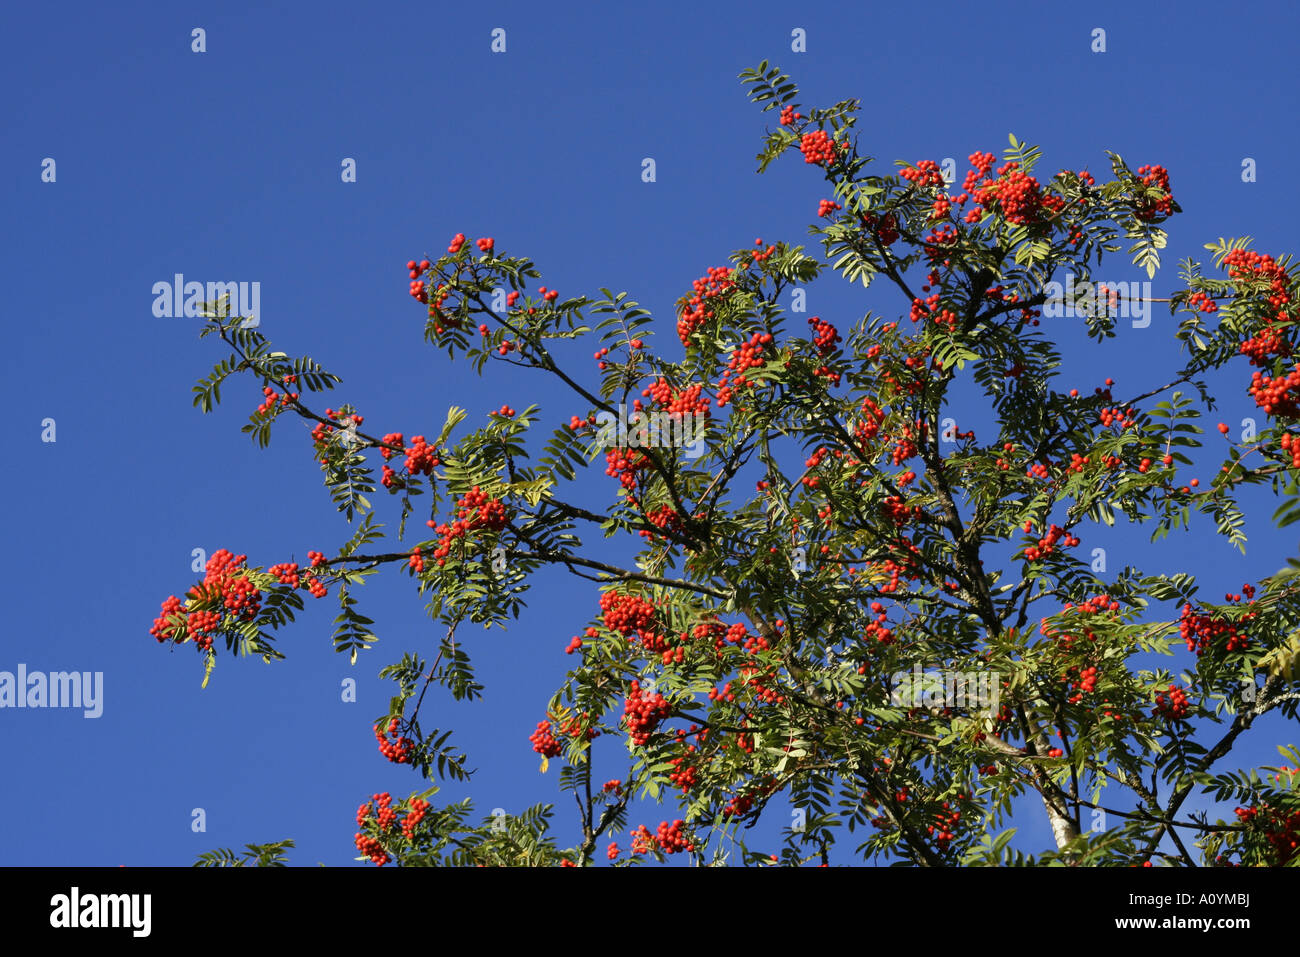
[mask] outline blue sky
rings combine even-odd
[[[261,396],[252,381],[230,383],[213,415],[192,408],[190,387],[221,356],[193,319],[154,317],[152,285],[174,277],[261,282],[262,332],[286,353],[311,355],[345,381],[325,405],[353,401],[376,431],[436,434],[451,403],[477,414],[536,401],[565,421],[571,412],[548,383],[517,374],[483,379],[422,344],[422,309],[407,297],[406,260],[437,256],[455,232],[496,238],[498,252],[530,256],[562,296],[624,290],[660,317],[660,345],[673,355],[673,303],[699,275],[757,237],[803,243],[825,189],[818,172],[788,155],[760,178],[753,158],[775,117],[748,103],[737,74],[765,58],[792,75],[809,106],[861,97],[860,148],[887,163],[1003,150],[1009,131],[1044,148],[1043,168],[1108,170],[1103,150],[1167,167],[1180,205],[1154,294],[1174,288],[1177,262],[1219,236],[1253,235],[1260,251],[1287,252],[1297,214],[1294,37],[1300,33],[1298,8],[1278,3],[1246,16],[1223,4],[811,4],[759,2],[702,4],[370,6],[351,4],[85,4],[7,6],[0,35],[0,69],[8,95],[3,153],[5,286],[11,302],[0,392],[11,427],[2,481],[10,526],[3,568],[11,590],[0,640],[0,669],[103,671],[105,692],[99,719],[61,710],[0,710],[2,865],[186,865],[207,848],[294,838],[294,863],[350,864],[355,807],[377,790],[405,796],[422,782],[378,755],[370,726],[391,692],[374,674],[408,648],[434,648],[437,639],[407,578],[381,574],[358,595],[382,641],[353,668],[329,646],[336,601],[313,602],[279,641],[287,662],[221,660],[207,690],[193,648],[162,649],[147,632],[161,600],[192,583],[191,550],[228,548],[263,566],[337,548],[351,531],[329,502],[303,428],[286,417],[266,451],[238,431]],[[472,794],[482,814],[560,798],[555,773],[541,777],[527,737],[571,661],[561,650],[596,608],[596,587],[552,574],[542,578],[519,625],[472,639],[487,699],[471,708],[435,703],[480,771],[469,789],[448,785],[439,798]],[[1253,497],[1244,559],[1199,520],[1191,534],[1153,548],[1142,530],[1089,528],[1112,565],[1197,573],[1210,597],[1273,572],[1298,551],[1295,535],[1270,529],[1268,501]],[[1102,351],[1065,326],[1061,338],[1080,389],[1114,376],[1117,395],[1136,394],[1179,361],[1169,315],[1157,313],[1148,329],[1121,329]],[[809,310],[845,326],[865,312],[900,310],[884,288],[864,293],[831,276],[812,287]],[[1253,415],[1242,362],[1220,379],[1221,422]],[[1244,758],[1276,764],[1275,745],[1295,738],[1275,721],[1255,732]],[[1042,846],[1048,835],[1038,813],[1023,821],[1026,847]],[[566,794],[556,822],[567,846],[574,834]],[[360,702],[341,702],[340,681],[358,678]],[[1113,279],[1145,278],[1118,256]],[[491,30],[506,29],[506,53],[491,53]],[[641,182],[642,158],[656,159],[657,182]],[[340,181],[343,158],[356,160],[357,182]],[[632,815],[653,828],[671,807]],[[206,30],[206,53],[191,52],[193,28]],[[793,29],[806,30],[807,52],[791,52]],[[44,419],[56,420],[57,442],[40,441]],[[1257,161],[1257,182],[1241,181],[1245,157]],[[1096,27],[1106,29],[1106,53],[1090,51]],[[193,809],[205,809],[206,832],[191,830]],[[44,158],[55,159],[56,181],[42,182]]]

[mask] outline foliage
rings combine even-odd
[[[823,257],[786,242],[736,250],[678,302],[678,350],[652,348],[661,325],[624,292],[559,299],[530,260],[457,235],[445,256],[413,266],[413,295],[427,306],[427,341],[482,373],[493,366],[543,370],[570,390],[569,410],[503,409],[476,426],[454,405],[435,439],[364,431],[352,406],[316,413],[295,390],[331,389],[339,380],[308,358],[292,359],[228,316],[208,320],[232,352],[196,388],[196,404],[211,409],[227,376],[251,372],[269,395],[246,429],[264,446],[281,415],[313,421],[313,448],[336,509],[361,521],[352,542],[284,580],[252,568],[245,575],[267,597],[255,614],[231,615],[212,591],[165,616],[173,640],[202,642],[183,627],[196,612],[220,612],[228,650],[279,658],[270,633],[290,621],[308,577],[341,587],[335,647],[353,657],[378,642],[354,595],[385,564],[405,568],[447,635],[432,666],[410,653],[380,673],[399,687],[376,732],[388,755],[432,779],[473,773],[445,730],[420,727],[419,706],[432,683],[463,700],[479,697],[468,647],[454,637],[461,621],[506,626],[523,608],[534,572],[554,564],[598,585],[567,682],[546,703],[534,744],[579,808],[576,844],[561,850],[550,830],[551,807],[476,820],[468,801],[419,811],[436,787],[396,803],[362,805],[357,840],[365,858],[402,864],[590,864],[599,838],[624,832],[634,797],[675,798],[678,815],[611,855],[623,864],[681,854],[699,864],[878,860],[918,865],[1296,863],[1298,754],[1265,773],[1221,767],[1240,736],[1268,711],[1296,719],[1300,563],[1211,602],[1190,575],[1157,576],[1129,566],[1111,576],[1082,550],[1088,523],[1140,522],[1158,539],[1187,529],[1198,512],[1238,548],[1246,542],[1238,488],[1269,483],[1281,495],[1280,526],[1300,518],[1291,428],[1300,417],[1288,373],[1299,278],[1289,259],[1256,256],[1242,238],[1207,245],[1222,279],[1187,261],[1170,302],[1188,358],[1174,379],[1119,398],[1110,379],[1090,394],[1057,388],[1062,355],[1040,321],[1046,309],[1076,307],[1099,344],[1115,336],[1116,291],[1061,303],[1061,276],[1091,288],[1104,255],[1122,252],[1154,276],[1175,203],[1166,171],[1110,155],[1110,181],[1066,169],[1040,180],[1041,150],[1011,136],[1002,162],[976,152],[960,192],[930,160],[883,173],[857,146],[855,100],[802,114],[790,79],[765,63],[741,75],[753,101],[781,116],[758,155],[759,171],[793,150],[822,173],[830,194],[810,232]],[[1203,445],[1202,411],[1214,408],[1202,374],[1238,362],[1243,352],[1263,371],[1250,390],[1272,423],[1228,450],[1222,471],[1204,487],[1179,475]],[[845,329],[814,316],[805,335],[780,302],[826,273],[896,291],[907,316],[866,315]],[[367,548],[385,536],[369,497],[380,487],[402,504],[397,539],[421,500],[432,536],[389,553]],[[658,414],[663,427],[699,423],[702,454],[634,427],[624,444],[607,427],[623,405]],[[1032,856],[1010,848],[1012,800],[1036,795],[1057,840]],[[995,418],[995,436],[949,424],[955,387],[973,383]],[[780,855],[750,849],[746,833],[775,801],[795,811]],[[631,767],[620,781],[592,780],[592,750],[622,737],[630,739]],[[974,707],[910,677],[935,672],[969,677],[984,694]],[[561,345],[579,337],[597,340],[597,380],[561,365]],[[1179,812],[1193,792],[1239,805],[1235,821]],[[605,508],[575,490],[602,458],[611,480]],[[591,544],[609,537],[627,543],[626,563],[596,559]]]

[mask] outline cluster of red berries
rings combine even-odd
[[[954,830],[961,818],[961,813],[959,809],[950,807],[950,802],[945,801],[942,806],[944,810],[935,812],[934,824],[927,826],[929,832],[940,846],[944,847],[956,837]]]
[[[184,641],[187,634],[167,620],[173,616],[183,614],[183,603],[173,594],[163,601],[160,614],[154,621],[150,629],[150,633],[160,643],[172,638],[178,642]]]
[[[270,386],[265,386],[263,390],[264,400],[256,409],[257,414],[265,414],[274,409],[278,401],[281,406],[286,406],[298,399],[300,393],[286,392],[279,394]]]
[[[694,851],[694,844],[680,831],[685,822],[679,819],[671,823],[662,821],[653,835],[646,826],[642,825],[632,831],[631,853],[635,855],[645,855],[656,847],[669,854],[684,851]]]
[[[1153,710],[1153,715],[1162,716],[1171,720],[1184,719],[1191,710],[1185,693],[1175,685],[1170,684],[1166,692],[1157,694],[1155,698],[1155,706]]]
[[[381,842],[360,832],[355,835],[355,844],[360,853],[378,866],[382,866],[392,860],[391,856],[385,851]]]
[[[752,809],[753,805],[753,797],[747,794],[738,794],[729,799],[728,803],[724,807],[722,813],[722,817],[742,817]]]
[[[1099,594],[1077,605],[1069,602],[1064,604],[1063,609],[1068,611],[1073,609],[1082,614],[1089,614],[1114,613],[1119,611],[1120,605],[1116,599],[1104,594]]]
[[[841,338],[835,326],[817,317],[812,317],[807,321],[813,330],[814,335],[813,344],[821,355],[825,355],[832,351]]]
[[[517,411],[508,405],[504,405],[498,410],[497,410],[492,414],[507,418],[513,418]]]
[[[805,158],[805,163],[828,165],[832,164],[841,152],[847,154],[848,148],[847,144],[837,144],[828,133],[823,130],[818,130],[804,134],[801,139],[799,147]]]
[[[404,835],[408,840],[413,838],[415,830],[426,815],[431,805],[426,801],[417,797],[410,800],[408,812],[402,823],[402,830]]]
[[[1080,671],[1079,680],[1071,686],[1077,692],[1069,698],[1070,703],[1077,703],[1082,699],[1083,695],[1091,693],[1095,690],[1098,677],[1098,670],[1094,665]]]
[[[475,486],[461,498],[458,504],[458,518],[469,518],[472,528],[486,528],[493,531],[498,531],[506,525],[507,516],[504,503],[499,499],[489,497],[479,486]]]
[[[716,402],[719,407],[723,407],[731,400],[733,389],[744,388],[750,384],[746,374],[750,369],[761,367],[764,363],[762,355],[764,348],[772,343],[774,337],[769,333],[760,333],[754,332],[748,341],[743,343],[730,353],[727,366],[719,380]],[[734,383],[728,384],[734,374]]]
[[[1289,357],[1291,353],[1291,345],[1276,328],[1267,327],[1241,343],[1239,351],[1248,357],[1250,364],[1254,366],[1269,366],[1272,356]]]
[[[895,441],[891,450],[891,463],[896,466],[901,465],[906,461],[917,456],[918,450],[914,440],[914,434],[910,426],[905,425],[901,431],[900,437]]]
[[[299,584],[299,566],[295,563],[282,563],[271,565],[267,570],[269,574],[275,576],[280,583],[295,586]]]
[[[1143,165],[1137,169],[1137,174],[1145,186],[1154,187],[1162,191],[1164,195],[1153,202],[1144,198],[1139,201],[1134,215],[1140,220],[1149,221],[1158,216],[1169,216],[1172,212],[1172,198],[1168,171],[1161,165]]]
[[[1073,547],[1079,544],[1080,540],[1055,524],[1051,524],[1046,535],[1039,539],[1037,546],[1031,546],[1025,549],[1024,556],[1028,561],[1035,561],[1055,552],[1059,543],[1060,547]],[[1025,527],[1026,534],[1032,530],[1032,522],[1026,520]]]
[[[456,518],[450,523],[437,523],[431,519],[426,521],[427,525],[435,530],[440,536],[440,543],[432,554],[439,567],[444,566],[455,541],[466,536],[469,532],[482,528],[497,532],[504,527],[507,521],[507,512],[504,502],[499,499],[489,497],[479,486],[475,486],[461,497],[457,504]]]
[[[1118,426],[1122,429],[1132,428],[1136,423],[1135,412],[1129,408],[1115,407],[1117,408],[1102,408],[1099,413],[1099,421],[1105,427]]]
[[[403,445],[403,433],[386,433],[381,439],[380,455],[387,463],[396,453],[391,446],[401,449]],[[391,488],[396,474],[394,470],[385,463],[382,467],[381,484],[386,488]]]
[[[731,625],[727,632],[727,640],[733,643],[741,645],[742,650],[752,655],[764,650],[769,650],[770,646],[766,638],[760,633],[750,635],[741,623]],[[745,674],[746,670],[742,667],[741,674]]]
[[[1292,301],[1287,288],[1287,272],[1272,256],[1244,249],[1236,249],[1228,253],[1223,260],[1223,266],[1227,268],[1229,278],[1253,282],[1268,282],[1269,304],[1280,309]]]
[[[738,645],[742,645],[746,643],[748,639],[748,632],[746,627],[743,623],[737,622],[727,627],[724,637],[724,641]]]
[[[1292,346],[1285,334],[1273,325],[1294,321],[1294,301],[1290,291],[1287,271],[1271,256],[1236,248],[1225,257],[1223,265],[1227,268],[1229,278],[1237,281],[1242,296],[1266,295],[1269,308],[1277,311],[1264,315],[1264,327],[1241,343],[1239,352],[1248,356],[1251,366],[1268,367],[1273,356],[1291,357]],[[1294,385],[1289,376],[1278,382],[1257,375],[1250,389],[1259,404],[1272,414],[1285,414],[1295,418],[1294,399],[1287,394]]]
[[[720,651],[725,645],[726,628],[720,621],[714,620],[699,622],[692,627],[689,633],[689,640],[711,641],[715,651]],[[683,640],[688,640],[684,633]]]
[[[398,718],[392,718],[387,727],[387,733],[381,730],[379,723],[374,726],[374,731],[378,744],[379,751],[391,762],[399,764],[410,764],[414,744],[412,740],[399,734],[400,722]],[[395,739],[390,742],[389,737]]]
[[[705,416],[709,409],[709,402],[707,398],[702,397],[703,385],[693,384],[681,390],[673,390],[666,379],[661,378],[642,390],[641,395],[651,399],[671,415],[686,415]],[[640,400],[634,400],[634,409],[641,410]]]
[[[640,473],[652,467],[651,459],[639,450],[617,447],[607,450],[605,475],[618,478],[622,487],[630,491],[636,487]]]
[[[1300,848],[1300,809],[1286,810],[1273,808],[1265,803],[1253,807],[1235,809],[1235,813],[1243,824],[1255,824],[1262,827],[1266,839],[1273,849],[1275,857],[1274,863],[1280,866],[1289,863]]]
[[[212,635],[219,631],[223,614],[228,613],[241,621],[251,621],[260,609],[262,592],[247,576],[246,555],[235,556],[226,549],[221,549],[212,555],[206,565],[204,581],[190,589],[186,596],[191,603],[219,599],[223,611],[193,611],[188,613],[184,630],[168,620],[184,611],[182,603],[176,596],[170,596],[162,603],[160,615],[154,620],[150,632],[160,643],[169,639],[180,642],[191,638],[203,651],[212,648]]]
[[[270,566],[267,571],[276,578],[282,584],[309,589],[315,597],[322,597],[329,592],[311,572],[303,572],[296,563],[281,563]],[[309,556],[319,554],[309,552]]]
[[[671,714],[671,706],[663,696],[657,693],[650,695],[643,695],[638,681],[634,680],[631,684],[624,708],[625,718],[632,742],[635,746],[642,746],[648,743],[656,727]]]
[[[888,213],[882,218],[878,218],[874,213],[865,213],[862,218],[864,226],[873,231],[880,244],[887,247],[893,244],[899,238],[898,223],[897,218],[894,213]]]
[[[780,125],[785,126],[792,125],[795,121],[803,118],[802,114],[795,111],[794,106],[788,105],[782,108],[779,119]]]
[[[884,516],[889,519],[897,526],[902,526],[910,522],[919,520],[923,512],[920,506],[907,506],[901,495],[892,495],[885,498],[881,506],[881,510]],[[904,474],[915,477],[915,473],[909,472]]]
[[[909,319],[914,323],[918,322],[929,314],[936,310],[940,301],[940,295],[935,293],[923,300],[915,297],[912,301],[909,312]]]
[[[430,268],[431,264],[428,259],[418,262],[411,260],[406,265],[410,275],[410,295],[423,303],[428,303],[427,293],[424,282],[421,277],[422,273]]]
[[[968,160],[973,168],[966,173],[963,184],[963,191],[969,193],[974,192],[978,187],[981,180],[989,178],[996,156],[992,153],[977,151],[969,155]]]
[[[733,270],[729,267],[708,267],[705,276],[693,281],[693,294],[679,305],[679,315],[677,323],[677,332],[683,345],[689,345],[690,337],[698,327],[715,315],[709,305],[715,300],[719,300],[734,289],[735,284],[731,277]]]
[[[682,517],[673,505],[665,504],[644,514],[646,521],[662,531],[673,533],[681,532],[684,524]],[[660,536],[655,536],[649,529],[641,529],[638,534],[644,538],[660,540]]]
[[[1186,300],[1186,305],[1195,310],[1205,313],[1212,313],[1217,312],[1218,307],[1215,301],[1203,292],[1195,292]]]
[[[945,180],[939,164],[932,160],[920,160],[915,167],[905,168],[899,172],[900,177],[909,181],[918,189],[933,186],[945,186]]]
[[[690,755],[698,749],[693,745],[689,745],[683,755],[670,759],[669,763],[673,766],[673,770],[669,773],[669,779],[674,786],[678,787],[683,795],[687,794],[697,783],[698,768],[691,762]]]
[[[195,642],[200,649],[206,651],[211,649],[214,637],[221,629],[221,613],[213,611],[194,611],[187,614],[184,632],[178,629],[171,631],[166,622],[169,616],[181,613],[181,602],[174,596],[170,596],[162,605],[162,612],[150,631],[160,643],[168,637],[174,637],[175,642],[183,642],[187,638]]]
[[[563,747],[553,733],[550,720],[539,721],[529,738],[533,750],[547,758],[554,757],[560,754]]]
[[[1018,163],[1013,161],[1005,164],[997,170],[997,180],[987,179],[974,191],[974,198],[980,206],[991,208],[996,204],[1006,221],[1013,224],[1030,225],[1044,222],[1064,208],[1066,200],[1056,195],[1042,191],[1037,179],[1021,171]]]
[[[1201,656],[1221,639],[1226,639],[1225,650],[1229,652],[1245,649],[1249,644],[1249,637],[1238,630],[1238,624],[1217,617],[1212,614],[1196,614],[1190,603],[1184,605],[1180,617],[1180,635],[1185,641],[1188,649]]]
[[[644,824],[631,831],[631,854],[636,855],[644,855],[650,852],[657,844],[655,837]]]
[[[356,816],[357,827],[364,828],[374,810],[378,826],[381,832],[393,830],[398,825],[400,810],[392,805],[391,795],[385,792],[373,795],[371,800],[359,806]],[[360,852],[379,867],[392,859],[378,839],[366,835],[362,830],[355,835],[355,844]],[[401,821],[401,828],[404,838],[413,839],[416,828],[426,815],[431,805],[420,798],[413,798],[409,804],[406,816]]]
[[[863,399],[860,410],[864,417],[854,424],[854,434],[864,445],[874,439],[879,433],[885,417],[885,413],[878,404],[869,397]]]
[[[747,254],[745,261],[746,267],[753,265],[760,264],[775,255],[778,250],[778,245],[772,244],[763,249]],[[757,247],[763,247],[763,240],[760,238],[756,238],[753,244]]]
[[[420,474],[431,475],[434,468],[441,464],[437,447],[428,444],[423,435],[412,436],[411,446],[403,448],[406,468],[409,474],[414,475]],[[395,445],[402,446],[402,433],[394,433],[384,438]]]
[[[870,607],[876,617],[867,623],[864,630],[864,639],[873,639],[882,644],[891,644],[894,639],[893,631],[887,627],[888,613],[883,604],[877,601],[873,601]],[[897,586],[899,570],[895,565],[892,571],[893,588],[882,588],[881,591],[893,591]]]
[[[653,604],[637,596],[610,591],[602,594],[600,600],[604,623],[606,627],[626,637],[634,631],[647,628],[653,621],[655,609]]]
[[[819,203],[817,215],[820,218],[828,217],[834,212],[843,208],[840,204],[830,200],[822,199]]]
[[[387,792],[372,795],[372,800],[360,806],[357,813],[357,826],[363,826],[371,811],[377,808],[376,816],[380,830],[390,830],[396,825],[399,814],[398,809],[393,807],[391,795]]]
[[[682,851],[694,851],[693,843],[682,833],[683,820],[677,819],[671,823],[662,821],[657,828],[656,840],[660,848],[666,853],[670,854]]]
[[[260,608],[261,592],[246,576],[246,555],[232,555],[227,549],[220,549],[207,561],[205,578],[200,593],[192,590],[190,594],[200,598],[216,594],[222,598],[225,609],[232,614],[245,620],[252,620]]]
[[[1300,389],[1300,362],[1284,377],[1274,378],[1259,371],[1253,373],[1248,393],[1254,397],[1257,405],[1270,415],[1292,419],[1300,418],[1300,406],[1296,405],[1300,394],[1294,390]]]

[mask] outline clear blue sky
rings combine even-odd
[[[358,594],[382,641],[353,668],[329,646],[335,599],[313,602],[279,641],[287,662],[221,660],[207,690],[192,646],[168,653],[147,632],[161,600],[192,583],[191,550],[227,548],[262,566],[336,548],[351,532],[329,503],[303,427],[286,417],[264,452],[238,430],[261,396],[252,381],[230,382],[214,415],[191,408],[191,386],[221,355],[192,319],[154,318],[152,285],[173,277],[261,282],[262,332],[288,354],[310,354],[345,381],[333,398],[355,402],[376,432],[435,433],[453,401],[475,413],[557,397],[547,384],[518,374],[481,380],[421,343],[422,309],[407,297],[406,259],[437,256],[455,232],[496,237],[498,251],[531,256],[562,296],[622,289],[661,316],[661,346],[673,353],[672,305],[696,277],[757,237],[803,243],[825,189],[818,173],[791,155],[757,177],[754,156],[774,117],[749,104],[736,74],[766,58],[792,75],[809,106],[861,97],[861,148],[887,162],[1002,152],[1009,132],[1044,147],[1043,171],[1089,167],[1103,179],[1106,147],[1132,162],[1165,164],[1181,206],[1154,294],[1173,288],[1176,262],[1218,236],[1253,234],[1261,251],[1287,252],[1297,219],[1296,6],[1081,4],[745,3],[380,5],[348,4],[8,4],[3,15],[5,290],[10,299],[0,392],[9,424],[2,487],[8,507],[0,669],[103,671],[104,712],[97,720],[55,710],[0,710],[0,864],[184,865],[209,848],[294,838],[294,863],[350,864],[356,805],[381,789],[403,797],[423,782],[379,756],[370,727],[392,688],[374,674],[407,648],[434,649],[437,639],[407,578],[382,574]],[[469,708],[434,702],[480,772],[468,789],[449,785],[439,798],[473,794],[482,814],[560,798],[555,770],[541,777],[527,738],[569,663],[562,649],[596,609],[595,586],[549,575],[517,627],[473,638],[487,701]],[[1089,528],[1084,543],[1108,548],[1111,566],[1196,572],[1212,597],[1273,572],[1298,551],[1294,534],[1269,529],[1269,506],[1256,497],[1244,560],[1199,519],[1191,535],[1154,549],[1140,530]],[[1138,393],[1179,361],[1167,313],[1097,349],[1064,324],[1061,333],[1080,389],[1113,375],[1120,396]],[[885,289],[854,290],[833,276],[812,287],[809,310],[846,326],[866,310],[899,311]],[[1252,415],[1243,363],[1221,381],[1222,422]],[[1244,753],[1266,764],[1295,731],[1270,723]],[[1026,847],[1044,846],[1048,835],[1038,812],[1025,819]],[[566,846],[575,834],[567,794],[556,818]],[[341,702],[340,681],[359,678],[360,703]],[[657,160],[657,183],[641,182],[642,157]],[[596,765],[621,773],[611,740]],[[1241,182],[1243,157],[1258,161],[1258,182]],[[1118,256],[1113,279],[1145,278]],[[343,158],[356,159],[357,183],[340,182]],[[652,829],[672,808],[633,813]],[[490,31],[505,28],[507,52],[492,54]],[[205,29],[207,53],[191,53],[192,28]],[[1106,53],[1090,52],[1095,27],[1106,29]],[[790,51],[793,29],[806,30],[807,52]],[[57,421],[57,442],[41,442],[43,419]],[[192,809],[206,810],[207,832],[191,831]],[[56,182],[41,182],[44,158],[56,160]],[[557,421],[577,411],[551,401]]]

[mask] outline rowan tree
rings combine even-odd
[[[564,383],[568,408],[501,408],[477,424],[454,405],[441,425],[409,421],[371,429],[353,405],[322,409],[307,400],[342,381],[311,359],[273,351],[265,336],[214,305],[201,334],[218,336],[231,352],[196,388],[195,405],[211,411],[228,377],[251,374],[265,397],[244,428],[264,447],[281,420],[305,421],[332,500],[356,531],[334,554],[263,568],[225,550],[212,555],[204,582],[165,603],[152,631],[159,641],[195,644],[210,670],[221,650],[280,659],[274,636],[304,604],[301,592],[340,600],[334,646],[352,657],[376,640],[354,594],[385,566],[408,576],[437,624],[436,649],[413,648],[380,671],[398,690],[374,729],[380,753],[431,780],[465,778],[468,764],[446,730],[420,722],[425,695],[479,696],[467,626],[505,625],[518,615],[540,568],[567,568],[592,613],[554,640],[574,661],[562,688],[539,688],[531,747],[577,800],[573,830],[552,833],[550,805],[506,818],[476,816],[468,801],[434,807],[436,785],[402,800],[376,793],[358,809],[357,850],[376,864],[588,864],[596,858],[730,863],[896,861],[914,864],[1295,864],[1300,821],[1294,768],[1234,768],[1232,748],[1269,711],[1294,721],[1300,592],[1293,564],[1259,583],[1197,582],[1189,575],[1096,571],[1086,545],[1089,529],[1122,517],[1162,537],[1204,522],[1244,549],[1241,488],[1270,485],[1283,500],[1279,526],[1296,519],[1300,369],[1292,357],[1300,278],[1290,259],[1251,252],[1243,238],[1209,244],[1210,268],[1186,260],[1168,304],[1187,358],[1182,368],[1122,392],[1112,380],[1067,390],[1047,308],[1062,275],[1087,285],[1117,251],[1154,276],[1176,204],[1168,170],[1108,154],[1108,174],[1039,171],[1041,151],[1012,137],[1002,159],[977,150],[959,186],[931,159],[884,168],[859,148],[854,101],[805,108],[789,78],[765,63],[740,75],[753,101],[777,116],[758,157],[759,171],[792,153],[826,184],[811,233],[821,252],[760,239],[706,270],[679,301],[672,332],[624,293],[560,296],[532,262],[493,240],[456,234],[443,255],[407,264],[429,344],[485,375],[530,373]],[[851,321],[791,316],[782,298],[829,273],[897,295],[896,306]],[[1200,425],[1215,403],[1202,376],[1233,368],[1269,422],[1252,440],[1236,442]],[[600,424],[622,407],[704,422],[703,455],[634,436],[615,444]],[[897,675],[919,671],[995,676],[996,707],[974,708],[899,696]],[[1056,840],[1042,849],[1012,849],[1013,800],[1029,795],[1041,806]],[[1114,338],[1120,294],[1104,287],[1072,303],[1099,345]],[[796,809],[779,855],[747,845],[748,828],[773,807]],[[1237,806],[1226,820],[1182,810],[1193,793]],[[644,795],[677,804],[667,820],[636,820]],[[1208,482],[1186,477],[1197,451],[1224,460]],[[595,341],[594,364],[580,369],[568,361],[575,340]],[[574,491],[604,466],[605,503]],[[981,395],[985,408],[952,407],[960,386]],[[368,496],[380,494],[394,514],[387,532]],[[622,544],[625,561],[610,561],[608,538]],[[530,763],[523,732],[515,762]]]

